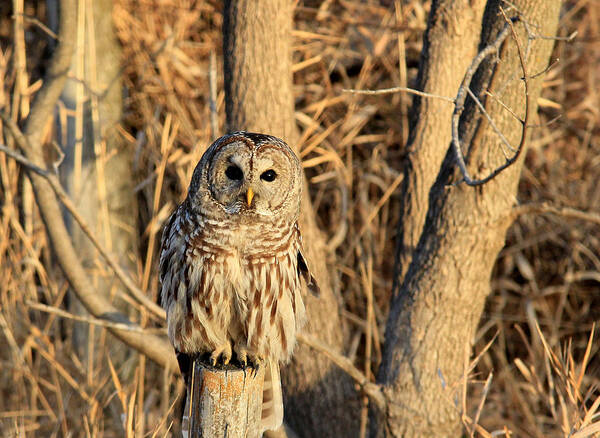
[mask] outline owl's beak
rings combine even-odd
[[[250,207],[253,197],[254,197],[254,193],[252,189],[252,188],[249,187],[247,191],[246,198],[248,207],[249,205]]]

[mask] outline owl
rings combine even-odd
[[[262,422],[264,429],[275,429],[281,425],[283,418],[283,405],[279,369],[279,364],[288,361],[294,349],[296,334],[306,320],[301,290],[301,280],[316,294],[318,289],[303,254],[301,237],[297,222],[300,206],[303,173],[299,159],[285,142],[272,136],[246,132],[238,132],[218,138],[207,150],[194,170],[187,197],[171,216],[163,232],[160,261],[161,299],[167,316],[168,336],[176,351],[183,376],[189,375],[192,355],[209,354],[212,365],[229,363],[233,354],[242,365],[265,366]]]

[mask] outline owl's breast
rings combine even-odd
[[[225,257],[223,265],[223,272],[234,293],[236,294],[238,298],[245,300],[249,293],[250,283],[245,269],[247,264],[243,259],[238,250],[234,250]]]

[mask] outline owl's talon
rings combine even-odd
[[[264,361],[263,358],[262,358],[257,355],[256,355],[250,359],[252,364],[253,364],[253,367],[257,369],[261,367]]]
[[[235,347],[237,357],[243,368],[246,368],[248,364],[247,357],[247,350],[243,347],[237,347],[236,345],[236,349]]]
[[[234,348],[238,361],[240,362],[243,368],[250,366],[253,368],[258,368],[262,364],[263,360],[262,358],[250,350],[245,346],[237,344]]]
[[[263,358],[258,355],[250,350],[245,346],[240,345],[236,345],[234,348],[238,360],[242,365],[244,369],[249,365],[254,368],[258,368],[263,362]]]
[[[211,363],[213,367],[216,366],[220,357],[222,360],[222,365],[226,365],[230,362],[232,354],[231,344],[227,342],[224,344],[217,347],[212,353],[210,357]]]

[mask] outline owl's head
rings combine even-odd
[[[188,196],[194,208],[202,208],[206,214],[213,209],[218,209],[230,215],[243,215],[267,217],[277,215],[278,217],[285,216],[295,220],[298,215],[302,185],[302,169],[299,159],[285,142],[273,136],[246,132],[237,132],[219,138],[206,151],[195,169]]]

